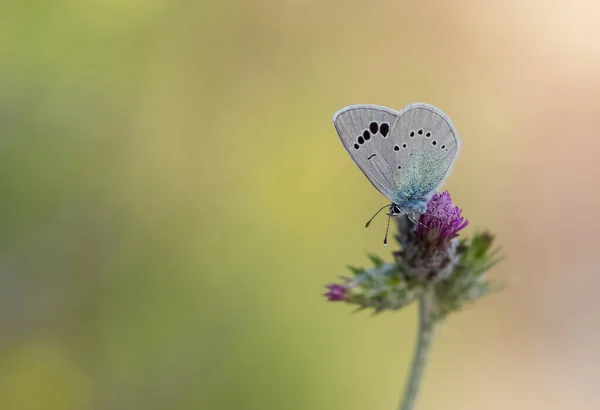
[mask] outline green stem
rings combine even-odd
[[[413,410],[415,405],[416,400],[424,371],[434,336],[436,324],[434,315],[436,307],[435,304],[435,295],[432,286],[419,298],[419,315],[418,338],[409,375],[403,398],[398,410]]]

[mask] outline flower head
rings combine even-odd
[[[330,301],[343,301],[346,297],[346,288],[344,285],[340,284],[330,284],[325,287],[330,290],[328,292],[324,294],[328,299]]]
[[[498,260],[496,250],[491,248],[495,237],[487,232],[476,233],[470,238],[457,238],[460,231],[470,223],[463,217],[461,209],[455,206],[448,191],[434,195],[427,205],[426,213],[422,214],[418,222],[414,222],[407,214],[396,217],[398,230],[396,237],[402,249],[394,252],[394,261],[390,263],[373,254],[367,254],[373,266],[369,268],[348,266],[354,276],[348,277],[341,277],[341,281],[327,285],[327,291],[324,295],[328,301],[338,301],[357,306],[361,309],[373,309],[375,313],[400,309],[434,289],[438,312],[441,317],[459,309],[467,303],[491,293],[497,289],[484,275]]]
[[[419,223],[416,229],[416,234],[423,239],[433,244],[442,244],[457,236],[459,231],[463,229],[468,225],[469,221],[461,216],[462,210],[454,205],[448,191],[434,195],[428,204],[426,213],[422,214],[419,220]]]

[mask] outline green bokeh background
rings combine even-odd
[[[600,215],[597,162],[600,51],[597,7],[593,1],[420,2],[276,1],[57,0],[52,2],[7,0],[0,8],[0,410],[281,409],[394,409],[404,381],[414,339],[415,307],[374,318],[322,300],[322,285],[346,273],[344,264],[365,264],[368,250],[388,257],[390,250],[381,246],[385,217],[365,231],[363,222],[386,201],[358,171],[340,143],[330,120],[334,112],[347,104],[374,103],[399,109],[414,101],[430,102],[450,114],[463,139],[463,150],[447,187],[472,223],[466,233],[485,226],[495,232],[507,258],[491,275],[510,287],[450,319],[440,332],[420,400],[420,409],[600,409],[598,394],[600,325],[594,289],[599,285],[597,247]]]

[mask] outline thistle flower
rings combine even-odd
[[[414,223],[405,216],[397,217],[398,231],[395,235],[401,246],[401,250],[394,252],[395,259],[394,263],[386,263],[380,258],[372,254],[368,255],[374,266],[368,269],[351,267],[354,278],[344,278],[343,283],[333,283],[326,286],[329,291],[323,295],[330,301],[342,301],[364,308],[373,308],[376,312],[399,309],[418,299],[425,292],[433,286],[439,299],[436,303],[439,308],[437,313],[441,316],[458,309],[469,302],[491,292],[493,288],[482,275],[497,262],[496,255],[491,249],[494,236],[487,232],[476,233],[470,241],[464,239],[459,241],[458,235],[470,222],[462,216],[462,210],[454,204],[448,190],[434,195],[428,204],[426,212],[420,216],[418,222]]]
[[[344,285],[340,284],[330,284],[325,287],[330,290],[328,292],[323,295],[327,297],[328,301],[343,301],[346,297],[346,288]]]
[[[446,191],[440,194],[435,194],[428,204],[426,212],[421,215],[415,227],[406,226],[400,240],[403,246],[403,251],[396,253],[396,257],[406,266],[407,275],[425,282],[434,282],[448,277],[458,261],[456,249],[457,241],[453,239],[458,235],[459,231],[466,227],[469,222],[461,215],[462,210],[454,205],[449,193]]]
[[[416,234],[421,238],[434,245],[441,245],[453,238],[457,236],[459,231],[463,229],[469,224],[468,220],[461,216],[462,210],[454,205],[448,190],[441,193],[434,195],[428,204],[426,213],[422,215],[416,228]]]

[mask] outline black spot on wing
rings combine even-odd
[[[381,134],[384,138],[387,137],[388,134],[390,130],[390,127],[388,123],[382,123],[380,126],[380,132]]]
[[[376,134],[377,133],[379,128],[377,122],[371,122],[369,127],[370,131],[372,134]]]

